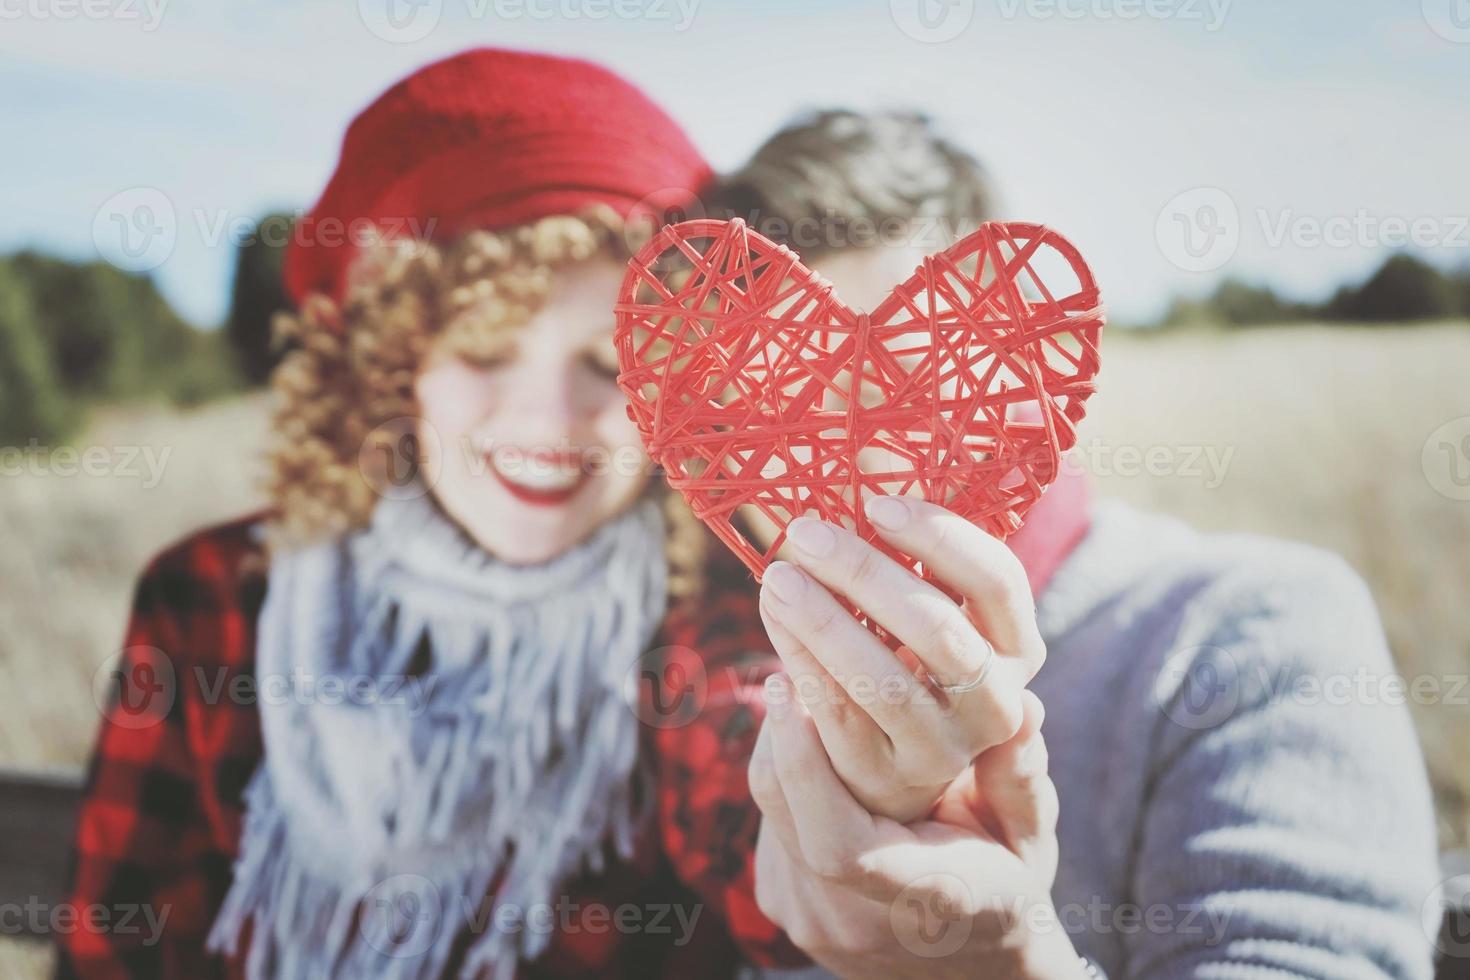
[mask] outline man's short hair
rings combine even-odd
[[[909,111],[860,112],[849,110],[820,110],[795,119],[762,145],[745,165],[722,179],[712,194],[708,213],[715,217],[739,217],[766,236],[789,245],[804,254],[886,243],[896,238],[939,249],[990,218],[991,192],[985,171],[974,157],[941,137],[927,115]]]

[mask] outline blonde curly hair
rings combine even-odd
[[[365,526],[391,475],[385,471],[406,432],[402,425],[418,413],[413,381],[427,350],[441,335],[453,350],[480,357],[506,342],[550,293],[556,268],[601,254],[625,261],[649,231],[626,225],[611,209],[601,205],[575,215],[551,216],[508,230],[473,232],[443,243],[415,240],[380,241],[364,247],[352,267],[342,303],[321,294],[310,295],[296,314],[278,313],[273,325],[276,341],[290,350],[271,376],[273,402],[266,491],[272,507],[269,529],[272,548],[293,547]],[[671,599],[688,600],[702,591],[710,536],[678,494],[656,477],[645,492],[660,497],[666,518]]]

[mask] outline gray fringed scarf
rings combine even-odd
[[[663,516],[656,501],[644,498],[574,548],[540,565],[509,566],[482,550],[425,495],[380,501],[369,528],[320,545],[273,556],[258,629],[257,664],[265,757],[246,791],[246,821],[232,887],[208,937],[211,950],[235,954],[246,922],[252,924],[246,966],[251,980],[370,976],[401,980],[440,977],[466,925],[472,928],[461,976],[510,977],[518,960],[538,956],[551,936],[538,909],[555,904],[553,890],[581,869],[599,870],[609,843],[627,857],[651,799],[637,763],[638,724],[625,681],[663,619],[667,600]],[[480,905],[499,877],[494,902],[521,915],[503,930]]]

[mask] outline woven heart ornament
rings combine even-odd
[[[853,529],[900,563],[928,578],[920,564],[888,547],[866,521],[861,502],[872,494],[916,494],[946,507],[1000,538],[1010,534],[1057,474],[1094,387],[1104,312],[1092,274],[1074,247],[1055,232],[1037,224],[992,222],[924,262],[871,313],[851,310],[795,253],[736,221],[693,220],[665,227],[629,263],[615,310],[620,385],[647,451],[698,516],[759,577],[783,545],[788,522],[806,513]]]

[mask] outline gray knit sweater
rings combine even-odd
[[[1274,978],[1430,978],[1438,915],[1435,829],[1425,767],[1372,601],[1362,581],[1340,558],[1316,549],[1255,536],[1201,534],[1173,520],[1108,501],[1098,505],[1094,526],[1039,598],[1038,616],[1050,653],[1033,686],[1047,707],[1044,730],[1060,800],[1060,868],[1052,896],[1075,945],[1115,980]]]

